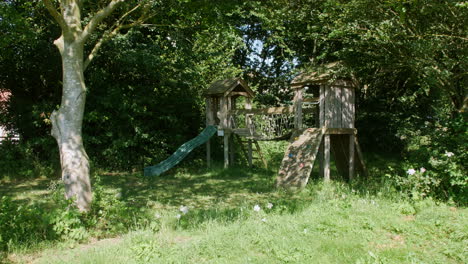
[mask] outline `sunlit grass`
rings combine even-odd
[[[158,223],[158,228],[154,229],[145,228],[133,231],[120,239],[88,246],[79,246],[75,249],[44,251],[38,263],[234,263],[462,263],[466,261],[467,210],[443,205],[439,205],[429,200],[411,204],[379,198],[367,199],[338,185],[333,184],[328,186],[318,183],[308,190],[307,201],[300,205],[300,209],[290,212],[280,200],[274,202],[273,208],[267,209],[264,203],[256,202],[262,209],[256,212],[251,204],[239,204],[236,211],[232,211],[213,208],[210,214],[204,209],[192,208],[178,220],[175,215],[180,213],[177,208],[167,209],[162,217],[154,220]],[[407,214],[409,205],[415,214]],[[203,219],[209,214],[213,218]]]
[[[6,260],[12,262],[59,263],[467,263],[468,209],[427,200],[415,201],[409,199],[397,191],[384,175],[386,168],[385,158],[371,157],[369,178],[357,179],[351,183],[344,182],[332,170],[332,178],[336,179],[328,184],[314,176],[303,192],[290,193],[275,189],[274,185],[279,155],[268,169],[239,166],[224,170],[218,163],[212,168],[181,166],[160,177],[145,178],[139,173],[108,173],[99,171],[94,174],[93,181],[95,189],[112,201],[118,201],[127,207],[134,209],[134,219],[128,227],[129,233],[102,233],[81,243],[72,241],[38,242],[36,246],[12,246]],[[35,194],[52,192],[57,180],[44,181],[10,185],[2,192],[11,194],[19,204],[40,197]],[[44,196],[44,203],[54,201]],[[270,202],[274,207],[268,208]]]

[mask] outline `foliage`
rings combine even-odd
[[[468,136],[465,118],[462,114],[455,119],[447,118],[434,119],[432,122],[426,121],[420,125],[418,130],[400,129],[400,136],[407,144],[406,155],[407,163],[406,168],[417,170],[414,174],[409,175],[400,179],[400,185],[415,198],[428,197],[433,197],[447,200],[451,199],[462,204],[467,204],[468,184],[466,173]],[[413,122],[421,122],[421,119],[412,119]]]
[[[143,228],[132,232],[119,239],[73,250],[53,249],[47,251],[47,257],[40,258],[37,262],[58,263],[71,260],[80,263],[90,262],[97,263],[109,261],[116,263],[136,263],[159,262],[190,263],[211,262],[215,263],[234,262],[269,263],[275,262],[286,263],[308,263],[318,260],[324,263],[380,263],[432,262],[455,263],[464,263],[467,257],[464,248],[466,244],[466,209],[437,204],[432,200],[426,199],[416,202],[411,202],[380,197],[354,191],[345,184],[334,183],[330,184],[312,183],[304,193],[297,197],[299,210],[289,210],[292,206],[285,204],[293,197],[287,196],[272,201],[270,196],[258,202],[254,197],[245,197],[245,203],[236,204],[231,211],[212,203],[209,210],[194,205],[189,207],[188,212],[184,214],[182,207],[174,206],[163,211],[158,209],[156,216],[162,228],[156,229]]]
[[[130,207],[121,201],[112,193],[105,193],[99,181],[99,177],[96,176],[94,198],[92,209],[89,213],[85,213],[79,212],[77,208],[73,206],[73,201],[63,199],[64,192],[62,183],[56,181],[52,181],[49,187],[51,194],[47,197],[47,201],[36,201],[29,204],[20,204],[7,196],[1,196],[0,201],[0,252],[6,250],[12,250],[20,246],[28,246],[37,244],[46,241],[53,241],[58,240],[76,242],[85,241],[91,237],[105,237],[126,232],[138,222],[144,223],[143,219],[147,217],[144,213],[140,213],[137,209]]]
[[[2,251],[13,245],[22,244],[47,238],[50,232],[50,228],[43,216],[40,208],[36,206],[18,205],[12,201],[12,199],[6,196],[0,196],[0,251]]]
[[[0,178],[4,180],[25,179],[30,179],[42,177],[49,177],[55,175],[54,171],[58,168],[57,153],[50,151],[41,157],[37,152],[38,150],[47,145],[43,143],[36,144],[40,139],[36,140],[27,142],[6,140],[0,144],[0,152],[2,153],[2,157],[0,160]],[[48,160],[47,164],[44,160]],[[43,142],[48,140],[45,139]]]

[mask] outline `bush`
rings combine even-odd
[[[75,241],[83,241],[91,237],[106,237],[125,232],[140,222],[144,222],[145,214],[127,204],[111,193],[105,193],[98,177],[97,177],[94,184],[94,198],[91,211],[87,213],[79,212],[73,205],[73,200],[68,200],[64,199],[63,183],[56,181],[52,182],[48,189],[53,191],[51,195],[45,198],[50,200],[46,203],[42,203],[36,202],[30,205],[23,205],[19,206],[9,197],[0,197],[0,251],[10,250],[18,246],[31,245],[39,242],[48,240]],[[54,204],[51,209],[50,204]]]
[[[46,152],[38,149],[36,144],[7,140],[2,142],[0,145],[0,153],[2,153],[0,161],[0,179],[19,179],[43,177],[49,177],[53,175],[55,170],[59,167],[58,161],[59,163],[58,153],[55,153],[56,148],[48,148],[48,156],[44,157],[42,153]]]
[[[22,244],[40,240],[47,239],[51,229],[44,217],[42,209],[34,205],[30,206],[17,206],[10,197],[2,196],[4,197],[0,197],[0,251],[7,249],[12,245],[18,244]]]
[[[428,197],[429,196],[440,199],[447,200],[452,199],[458,203],[463,204],[467,204],[468,200],[468,182],[465,165],[468,161],[468,135],[465,124],[466,119],[463,115],[459,115],[455,118],[450,118],[447,116],[443,119],[415,122],[419,127],[415,125],[406,127],[400,131],[400,136],[406,144],[406,176],[401,177],[397,177],[397,184],[414,198]]]

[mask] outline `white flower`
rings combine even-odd
[[[122,197],[122,192],[119,192],[115,194],[115,198],[117,199],[121,199]]]
[[[181,206],[179,210],[181,212],[184,214],[187,214],[189,210],[190,209],[186,206]]]
[[[303,232],[305,234],[309,231],[306,229],[304,229]]]
[[[414,175],[416,171],[415,170],[411,168],[412,169],[408,169],[407,172],[409,175]]]
[[[272,203],[268,203],[267,206],[268,209],[272,209],[273,205]]]
[[[262,218],[261,220],[262,222],[266,222],[268,220],[266,218]]]
[[[255,205],[253,209],[254,211],[259,212],[261,209],[259,205],[257,205],[259,204]]]
[[[155,213],[155,217],[156,219],[160,219],[161,217],[162,216],[158,213]]]
[[[177,214],[176,217],[178,219],[182,218],[181,217],[181,214]]]
[[[421,167],[420,170],[421,173],[423,173],[427,170],[423,167]]]
[[[448,152],[446,150],[444,155],[447,157],[451,157],[455,155],[454,154],[453,152]]]

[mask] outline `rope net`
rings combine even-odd
[[[235,129],[248,129],[253,137],[258,140],[272,140],[276,139],[283,138],[289,135],[294,127],[294,113],[282,114],[247,115],[231,115],[231,127]]]

